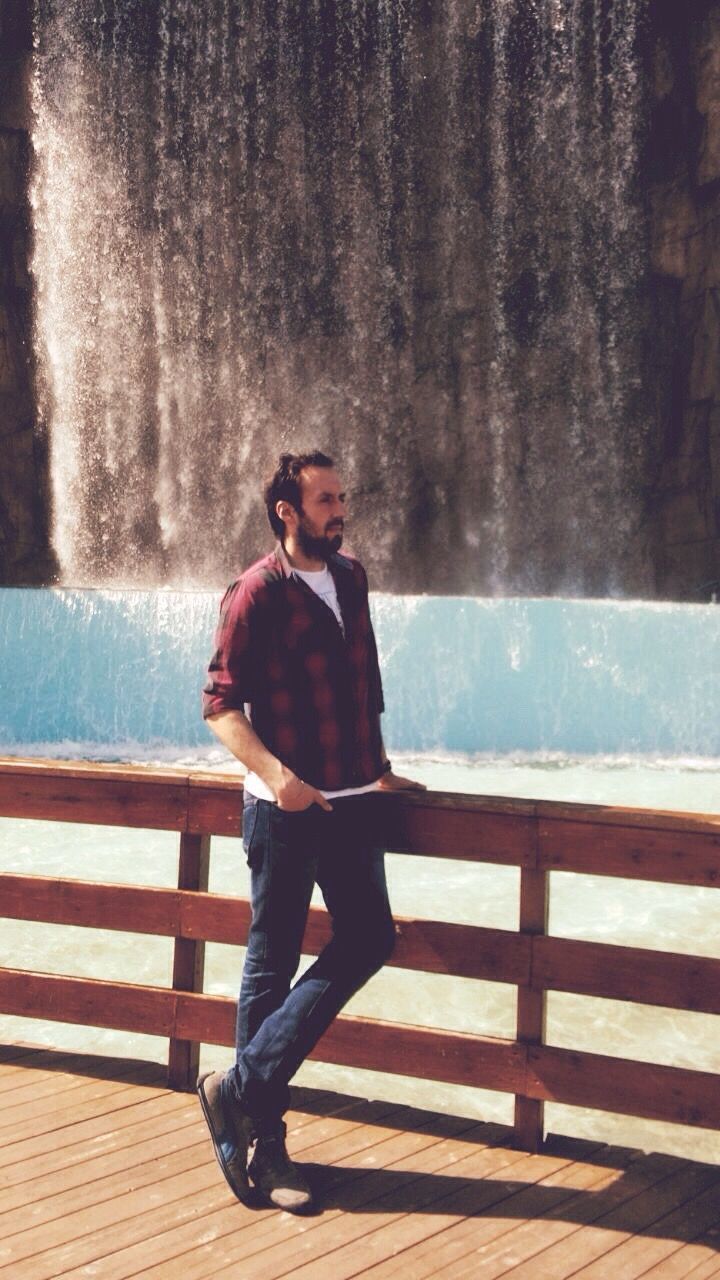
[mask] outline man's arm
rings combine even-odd
[[[333,807],[320,791],[300,779],[268,750],[256,733],[244,713],[236,709],[229,709],[206,717],[206,722],[223,745],[250,771],[256,773],[275,795],[279,808],[288,811],[301,811],[316,803],[329,812]]]

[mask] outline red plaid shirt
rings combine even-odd
[[[253,728],[268,749],[308,783],[327,791],[370,784],[384,772],[380,716],[384,706],[377,652],[370,616],[366,573],[358,560],[336,553],[329,562],[345,627],[344,637],[333,613],[307,584],[293,574],[281,546],[247,570],[223,596],[213,656],[203,694],[203,717],[230,709],[248,710]]]

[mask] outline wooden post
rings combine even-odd
[[[521,868],[519,931],[523,934],[535,936],[547,934],[549,905],[548,872],[535,868]],[[545,1042],[546,1016],[546,991],[533,988],[533,964],[532,949],[529,985],[518,987],[516,1040],[527,1045],[539,1045]],[[515,1143],[519,1148],[534,1153],[542,1149],[544,1137],[544,1101],[515,1095],[514,1121]]]
[[[206,892],[208,888],[210,852],[210,836],[183,832],[180,838],[178,884],[179,889]],[[172,988],[176,991],[203,992],[204,979],[205,941],[186,938],[176,938],[174,947]],[[195,1042],[171,1038],[169,1044],[168,1073],[168,1083],[171,1088],[179,1090],[193,1090],[196,1081],[199,1067],[200,1044]]]

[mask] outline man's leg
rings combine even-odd
[[[248,851],[249,861],[255,864],[251,962],[242,980],[249,1007],[240,1013],[240,1032],[243,1042],[235,1069],[221,1080],[225,1115],[251,1115],[259,1139],[249,1172],[275,1204],[281,1204],[275,1190],[301,1197],[294,1202],[284,1199],[283,1207],[307,1207],[309,1192],[304,1198],[302,1178],[293,1189],[293,1168],[285,1154],[280,1116],[288,1104],[290,1079],[342,1007],[392,953],[395,937],[384,874],[384,855],[375,836],[379,799],[372,795],[335,801],[331,814],[316,807],[298,814],[284,812],[269,804],[257,813]],[[316,961],[283,997],[297,963],[315,871],[333,923],[333,936]]]
[[[314,807],[303,815],[275,813],[275,821],[282,830],[302,818],[308,819],[307,833],[317,851],[317,878],[332,919],[333,937],[313,964],[294,985],[281,1005],[267,1016],[238,1057],[241,1104],[253,1113],[267,1109],[267,1101],[282,1098],[293,1075],[342,1007],[392,953],[395,937],[385,880],[383,851],[378,845],[375,833],[379,798],[371,795],[335,801],[331,814]]]
[[[244,1089],[240,1063],[244,1049],[267,1017],[284,1003],[299,962],[301,945],[314,881],[315,859],[304,837],[309,823],[302,813],[294,824],[284,824],[274,816],[279,812],[273,804],[246,796],[244,819],[244,844],[251,870],[252,917],[238,1008],[236,1066],[226,1073],[208,1073],[198,1082],[198,1090],[219,1163],[226,1179],[239,1199],[246,1199],[250,1191],[247,1170],[248,1149],[253,1138],[266,1138],[272,1151],[274,1142],[276,1172],[273,1204],[298,1211],[309,1207],[311,1200],[308,1186],[286,1158],[282,1118],[290,1097],[287,1084],[279,1080],[277,1087]]]
[[[255,1080],[243,1066],[245,1052],[271,1015],[282,1010],[300,961],[301,948],[315,877],[317,860],[313,846],[313,815],[310,810],[286,815],[270,802],[249,798],[244,813],[245,848],[251,872],[251,920],[237,1012],[236,1035],[236,1068],[229,1081],[236,1097],[253,1116],[259,1128],[276,1128],[289,1102],[287,1083],[264,1087],[262,1076]]]
[[[384,873],[384,855],[373,836],[377,800],[371,797],[335,801],[332,815],[318,809],[308,814],[319,852],[317,875],[333,922],[333,938],[309,970],[297,981],[280,1008],[268,1016],[238,1058],[244,1084],[243,1100],[250,1098],[260,1082],[278,1099],[302,1061],[347,1000],[389,957],[395,938]],[[259,1137],[248,1173],[272,1204],[297,1210],[310,1208],[311,1192],[300,1171],[289,1159],[285,1150],[283,1125],[280,1131]],[[293,826],[292,814],[277,820]]]

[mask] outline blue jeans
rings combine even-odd
[[[275,1131],[289,1103],[289,1081],[344,1004],[390,956],[395,939],[384,870],[384,852],[377,840],[382,799],[373,793],[334,800],[332,813],[316,805],[297,813],[285,812],[270,802],[245,796],[243,841],[251,873],[252,918],[238,1006],[235,1069],[226,1076],[224,1085],[246,1113],[254,1117],[257,1133]],[[332,937],[314,963],[293,986],[314,883],[320,886],[332,923]]]

